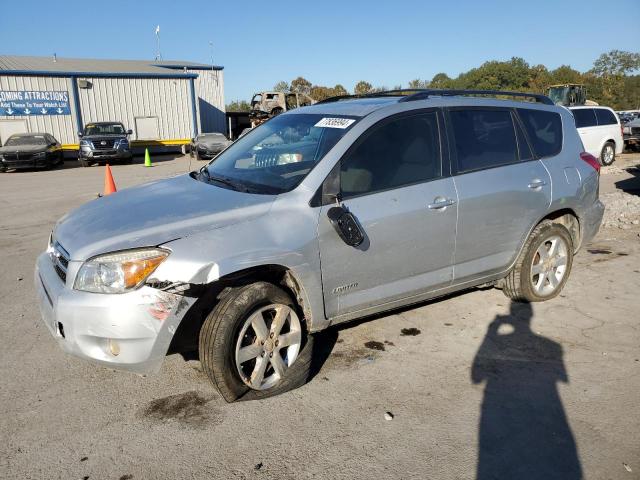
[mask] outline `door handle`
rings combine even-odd
[[[528,184],[528,188],[533,189],[538,189],[546,185],[546,182],[542,180],[538,179],[534,179]]]
[[[438,210],[446,208],[448,206],[455,205],[456,201],[452,199],[441,197],[437,197],[434,199],[434,203],[429,204],[428,207],[431,210]]]

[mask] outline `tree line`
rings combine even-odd
[[[565,64],[551,71],[543,65],[530,65],[522,58],[514,57],[507,61],[488,61],[479,66],[452,78],[445,73],[438,73],[431,80],[417,78],[408,82],[407,86],[395,85],[390,88],[384,85],[375,86],[364,80],[357,82],[352,92],[348,92],[344,85],[338,84],[332,87],[317,85],[302,77],[298,77],[290,82],[280,81],[273,87],[273,91],[303,93],[318,101],[334,96],[353,94],[359,95],[389,90],[414,89],[419,88],[505,90],[546,94],[550,85],[571,83],[584,84],[587,88],[587,98],[603,105],[609,106],[617,110],[640,109],[640,77],[637,73],[640,69],[640,53],[613,50],[598,56],[591,69],[585,72],[580,72]],[[236,101],[227,105],[227,111],[248,111],[251,105],[245,101]]]

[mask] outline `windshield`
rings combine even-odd
[[[37,145],[43,145],[41,146],[47,145],[46,139],[42,136],[12,136],[6,141],[5,146],[14,146]]]
[[[356,118],[339,117],[317,114],[284,114],[273,118],[236,141],[212,162],[201,170],[200,179],[230,188],[257,193],[276,194],[286,192],[296,187],[311,170],[356,122]]]
[[[568,95],[569,89],[568,87],[553,87],[549,89],[549,93],[548,95],[551,100],[556,104],[564,104]]]
[[[121,124],[90,124],[86,126],[84,136],[96,135],[121,135],[125,133],[124,128]]]
[[[196,137],[198,142],[199,141],[226,141],[226,137],[223,134],[219,133],[207,133],[205,134],[201,134]]]

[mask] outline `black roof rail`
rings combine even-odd
[[[545,95],[532,93],[506,91],[492,90],[472,90],[440,89],[423,89],[402,98],[399,102],[406,102],[426,99],[432,96],[446,96],[469,95],[505,96],[530,98],[535,100],[536,102],[548,105],[554,105],[554,102],[550,98]]]
[[[320,101],[316,102],[316,104],[330,103],[339,101],[344,100],[364,98],[372,98],[388,96],[404,96],[423,91],[423,89],[398,89],[396,90],[392,90],[368,93],[366,94],[342,95],[337,96],[329,97]]]

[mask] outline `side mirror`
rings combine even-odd
[[[365,237],[354,215],[341,205],[330,208],[327,213],[329,219],[334,228],[343,241],[348,245],[356,247],[362,244]]]
[[[130,129],[126,131],[127,135],[130,135],[134,132]]]
[[[82,132],[78,132],[78,137],[81,138],[83,137],[83,133]]]

